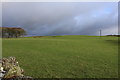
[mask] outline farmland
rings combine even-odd
[[[114,78],[118,77],[118,38],[116,37],[103,37],[101,38],[97,36],[86,36],[74,35],[70,35],[68,36],[47,36],[36,38],[31,37],[21,38],[4,38],[2,42],[2,52],[3,57],[15,56],[17,59],[20,65],[25,71],[25,75],[31,76],[37,78]]]

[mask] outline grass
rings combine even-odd
[[[53,37],[47,36],[49,37],[33,38],[22,38],[14,39],[16,38],[7,39],[3,39],[3,57],[15,56],[19,62],[20,66],[25,70],[25,75],[31,76],[37,78],[117,78],[118,76],[118,38],[116,37],[102,37],[102,38],[95,36],[82,36],[76,35],[78,36],[71,35],[69,36],[59,36]]]

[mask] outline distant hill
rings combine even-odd
[[[120,37],[120,35],[106,35],[108,36],[119,37]]]

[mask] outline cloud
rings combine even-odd
[[[3,26],[14,27],[21,27],[25,29],[27,31],[28,35],[69,35],[99,35],[99,30],[101,29],[105,32],[102,34],[111,34],[111,30],[115,29],[119,26],[117,25],[118,11],[117,13],[118,8],[117,3],[113,2],[7,2],[9,3],[5,2],[3,4],[3,12],[2,10],[3,16]],[[115,35],[117,32],[117,31],[113,31]]]

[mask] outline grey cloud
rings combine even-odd
[[[117,17],[118,19],[117,10],[117,3],[110,2],[108,3],[92,2],[86,3],[88,2],[81,3],[83,2],[72,3],[66,2],[60,3],[62,2],[49,2],[51,3],[45,2],[46,3],[40,2],[18,2],[20,3],[15,2],[13,2],[8,3],[3,3],[3,26],[14,27],[21,27],[25,29],[28,33],[30,35],[99,35],[97,34],[100,29],[104,30],[105,29],[111,30],[111,27],[118,27],[117,24]],[[108,31],[103,33],[107,34],[111,34]]]

